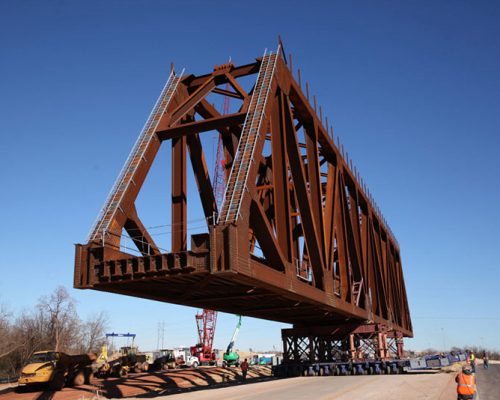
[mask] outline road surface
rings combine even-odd
[[[309,400],[313,399],[322,400],[336,399],[341,400],[399,400],[403,399],[408,400],[434,399],[441,400],[456,399],[454,378],[455,374],[433,373],[419,373],[415,374],[371,376],[346,376],[302,377],[255,383],[244,384],[227,388],[206,390],[167,396],[163,400],[218,400],[222,399],[243,400],[254,400],[258,398],[266,398],[276,400]]]
[[[478,390],[478,400],[496,400],[500,399],[500,364],[491,364],[488,370],[483,369],[483,365],[479,364],[476,368],[476,378]]]

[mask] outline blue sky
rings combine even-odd
[[[495,1],[361,1],[351,2],[291,1],[255,2],[163,1],[4,1],[0,2],[0,176],[2,182],[0,246],[0,300],[15,310],[30,309],[39,297],[59,285],[72,286],[74,244],[83,241],[168,75],[170,62],[194,74],[205,73],[230,58],[237,64],[250,62],[267,48],[276,48],[278,33],[283,36],[286,52],[293,52],[293,62],[309,85],[371,190],[400,243],[415,336],[406,345],[413,348],[476,344],[499,348],[497,337],[500,326],[498,287],[500,283],[499,211],[500,195],[498,153],[500,146],[500,8]],[[195,342],[194,309],[104,293],[70,289],[83,316],[104,309],[110,314],[112,330],[136,332],[141,348],[155,348],[158,321],[165,320],[165,345],[176,346]],[[137,205],[146,225],[169,224],[168,180],[169,152],[166,147],[158,158]],[[281,324],[245,318],[239,342],[240,348],[268,349],[279,345]],[[236,323],[235,316],[220,314],[216,345],[224,348]],[[214,135],[208,134],[204,141],[213,148]],[[197,219],[201,214],[195,210],[188,218]],[[196,197],[195,189],[190,185],[191,199]],[[208,161],[213,162],[213,153],[207,153]]]

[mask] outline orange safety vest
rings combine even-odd
[[[459,373],[457,377],[457,393],[463,395],[474,395],[476,392],[476,388],[475,379],[474,375],[467,375],[463,373]]]

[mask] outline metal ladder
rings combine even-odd
[[[362,280],[353,283],[352,288],[352,296],[354,300],[355,305],[358,306],[359,306],[360,295],[363,284],[363,278],[360,279]]]
[[[262,60],[257,79],[243,127],[237,150],[225,191],[223,204],[217,220],[217,224],[222,224],[233,223],[238,219],[244,190],[246,187],[251,162],[254,162],[253,156],[264,115],[264,111],[273,78],[280,47],[279,46],[275,53],[265,51]]]
[[[113,219],[130,184],[133,183],[133,177],[141,161],[145,160],[145,154],[153,137],[155,137],[155,132],[161,118],[168,106],[175,92],[184,72],[184,68],[180,75],[176,75],[174,71],[172,71],[143,128],[113,186],[108,196],[87,237],[87,241],[98,240],[105,240],[104,235],[108,231],[110,223]]]

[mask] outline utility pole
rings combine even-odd
[[[156,346],[158,350],[164,348],[164,343],[165,325],[165,321],[158,322],[157,335],[157,346]]]

